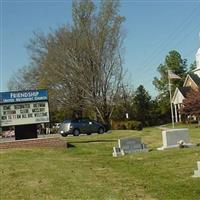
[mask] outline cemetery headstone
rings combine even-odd
[[[163,146],[159,148],[158,149],[158,150],[162,150],[170,148],[179,147],[180,147],[181,144],[181,147],[188,147],[193,146],[190,142],[189,137],[189,133],[188,129],[184,128],[186,129],[175,129],[163,130],[162,132],[162,136]]]
[[[127,138],[119,139],[118,142],[118,147],[113,147],[113,156],[116,157],[121,155],[130,154],[128,153],[143,152],[147,152],[148,150],[145,144],[142,143],[141,138],[131,137],[132,138]]]
[[[200,161],[197,161],[197,170],[194,170],[194,174],[193,177],[200,177]]]

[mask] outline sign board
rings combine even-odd
[[[25,102],[40,101],[48,100],[48,91],[43,89],[44,90],[40,90],[22,91],[4,92],[0,93],[0,104],[15,103]]]
[[[1,127],[6,126],[23,125],[27,124],[31,124],[44,123],[49,122],[49,115],[48,98],[48,94],[47,90],[34,90],[30,91],[24,91],[8,92],[0,93],[0,119],[1,117],[0,125]]]

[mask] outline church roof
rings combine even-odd
[[[187,98],[188,93],[193,89],[189,86],[185,86],[183,87],[179,87],[179,88],[177,87],[175,91],[171,101],[172,101],[173,104],[182,104],[183,100],[186,98]]]
[[[197,74],[191,73],[193,74],[189,74],[192,79],[196,84],[196,85],[200,86],[200,78]]]
[[[192,90],[191,87],[182,87],[178,88],[179,90],[186,99],[187,94]]]

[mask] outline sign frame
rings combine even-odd
[[[1,92],[0,95],[0,127],[13,126],[22,125],[35,124],[46,123],[50,122],[49,106],[48,97],[48,92],[45,88],[41,90],[27,90],[21,91]]]

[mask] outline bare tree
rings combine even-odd
[[[8,82],[8,88],[10,91],[17,90],[32,90],[37,88],[39,79],[39,72],[37,68],[32,66],[24,66],[12,75]]]
[[[73,69],[78,69],[72,72],[72,78],[76,77],[75,86],[79,83],[81,87],[79,87],[82,92],[83,99],[93,107],[103,122],[108,123],[109,119],[112,115],[113,109],[117,99],[117,95],[122,78],[122,57],[121,46],[123,38],[121,34],[121,25],[124,20],[124,18],[118,15],[118,11],[119,1],[102,1],[100,10],[97,16],[94,16],[94,5],[91,1],[83,2],[79,2],[75,1],[73,6],[74,27],[73,32],[74,30],[73,36],[77,35],[76,41],[78,41],[78,49],[69,49],[66,53],[69,62]],[[79,76],[75,75],[79,74]]]
[[[104,123],[108,123],[114,108],[117,102],[117,98],[120,84],[122,80],[123,71],[122,64],[122,49],[123,37],[121,28],[124,18],[119,15],[119,1],[114,0],[110,1],[103,0],[97,10],[94,3],[90,0],[79,1],[75,0],[73,4],[72,12],[73,16],[73,22],[72,26],[64,26],[55,31],[51,31],[48,35],[38,34],[31,40],[28,48],[31,54],[32,62],[39,70],[39,76],[38,87],[49,89],[51,104],[58,107],[68,106],[74,108],[79,108],[90,107]]]

